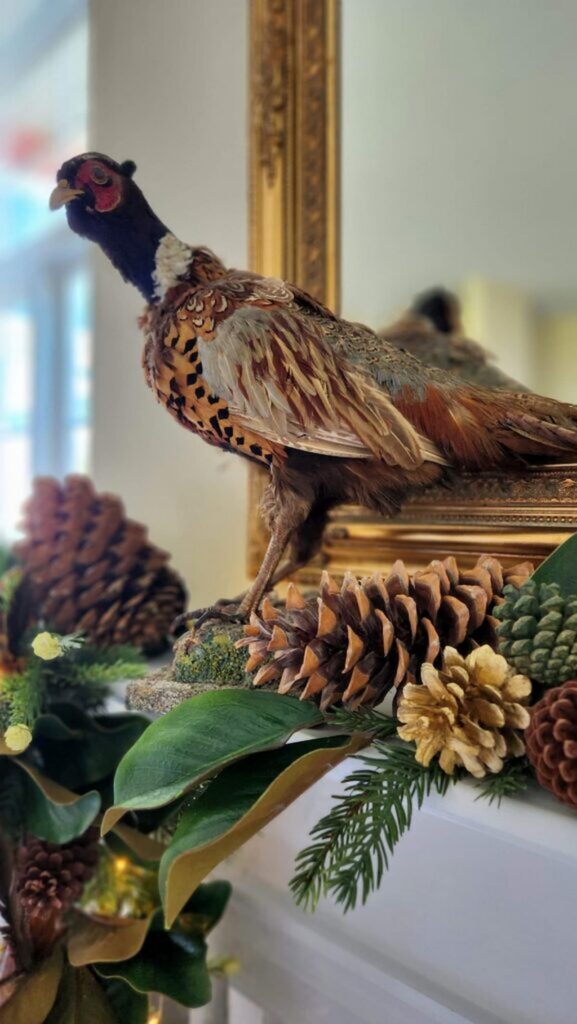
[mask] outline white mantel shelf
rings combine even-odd
[[[310,828],[327,809],[341,779],[351,770],[351,762],[334,770],[233,857],[217,877],[228,876],[234,884],[233,904],[215,935],[221,950],[238,955],[243,966],[233,985],[259,1009],[259,1017],[230,1014],[229,1024],[251,1021],[267,1024],[494,1024],[577,1024],[577,816],[543,793],[503,801],[500,808],[476,799],[477,791],[469,784],[458,784],[444,798],[432,796],[415,816],[410,833],[401,841],[379,891],[364,906],[345,916],[337,906],[325,900],[313,916],[294,907],[286,884],[293,873],[294,856],[306,843]]]

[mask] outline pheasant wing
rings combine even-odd
[[[389,397],[365,372],[338,354],[325,338],[321,319],[306,315],[286,301],[263,302],[244,301],[216,326],[210,337],[201,337],[199,347],[205,379],[213,391],[227,403],[235,420],[257,435],[290,448],[344,458],[378,458],[386,463],[411,469],[427,459],[442,461],[434,446],[417,432],[394,406]]]

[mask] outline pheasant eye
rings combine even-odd
[[[109,183],[110,179],[106,171],[102,167],[96,166],[91,169],[90,174],[91,178],[93,182],[99,185],[104,185]]]

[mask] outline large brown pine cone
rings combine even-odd
[[[93,826],[83,835],[68,843],[60,846],[31,836],[18,848],[12,886],[13,890],[12,901],[17,907],[31,945],[36,955],[45,955],[50,952],[65,927],[65,915],[81,896],[84,887],[94,874],[99,858],[98,848],[99,830]]]
[[[577,680],[570,680],[557,687],[549,690],[531,709],[531,721],[525,732],[525,740],[527,756],[535,768],[538,782],[553,793],[559,800],[577,810]]]
[[[392,687],[398,691],[407,679],[415,681],[424,662],[440,663],[440,653],[448,645],[465,654],[484,642],[496,646],[495,622],[491,612],[506,583],[520,584],[534,569],[528,562],[506,570],[497,559],[483,555],[472,569],[460,570],[454,558],[431,562],[427,568],[410,575],[402,561],[396,562],[387,576],[377,573],[360,581],[348,573],[340,588],[329,575],[323,572],[318,600],[306,601],[295,586],[290,586],[285,609],[276,608],[266,599],[260,616],[253,616],[241,643],[249,648],[248,672],[258,670],[254,678],[255,686],[278,680],[279,693],[293,693],[319,701],[323,710],[339,702],[351,707],[378,704]]]
[[[48,627],[63,634],[80,631],[92,642],[105,645],[129,643],[151,654],[165,646],[171,623],[185,608],[186,594],[181,578],[169,567],[167,554],[149,542],[145,526],[127,518],[121,500],[109,494],[98,494],[87,477],[71,476],[62,484],[52,478],[37,478],[33,493],[24,510],[24,540],[15,545],[14,553],[23,571],[23,582],[29,585],[29,623],[44,620]]]

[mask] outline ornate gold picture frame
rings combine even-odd
[[[251,269],[297,283],[335,309],[339,304],[339,162],[339,0],[250,0],[250,185]],[[577,528],[577,463],[514,471],[506,476],[494,473],[463,477],[451,489],[437,487],[406,503],[397,519],[386,520],[360,509],[345,506],[332,514],[320,556],[297,575],[305,582],[317,582],[320,563],[338,574],[347,569],[360,573],[389,567],[396,558],[404,558],[409,568],[420,568],[432,559],[452,554],[474,561],[479,554],[491,552],[510,564],[527,558],[537,563]],[[267,474],[251,466],[249,484],[249,526],[248,569],[252,576],[260,564],[267,538],[257,510]]]

